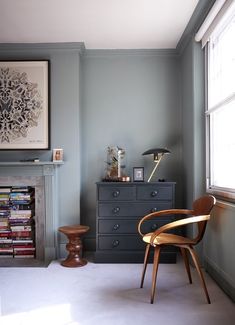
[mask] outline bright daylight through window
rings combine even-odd
[[[207,49],[208,83],[207,109],[206,114],[208,142],[208,188],[223,196],[232,197],[235,192],[235,174],[234,170],[235,162],[235,6],[233,4],[212,32],[208,41]]]

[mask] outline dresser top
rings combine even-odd
[[[109,181],[107,182],[103,181],[105,182],[96,182],[97,185],[110,186],[121,186],[136,185],[140,186],[152,185],[173,185],[177,183],[175,182],[170,182],[166,181],[162,182],[137,182],[139,181],[133,182],[113,182]]]

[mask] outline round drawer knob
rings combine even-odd
[[[155,207],[151,209],[152,214],[153,212],[157,212],[159,210]]]
[[[151,225],[151,230],[153,230],[153,231],[157,229],[158,227],[159,226],[155,223]]]
[[[113,230],[117,230],[121,227],[120,226],[119,224],[115,224],[113,227]]]
[[[158,192],[159,191],[155,190],[151,192],[151,197],[156,197],[158,193]]]
[[[118,207],[114,207],[116,208],[112,208],[114,209],[112,210],[114,214],[117,214],[120,210],[120,208]]]
[[[115,198],[119,196],[120,192],[121,191],[117,190],[112,193],[113,197],[115,197]]]
[[[117,247],[119,244],[119,240],[114,240],[112,243],[112,247]]]

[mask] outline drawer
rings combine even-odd
[[[136,219],[130,219],[124,220],[126,219],[112,220],[106,220],[102,219],[98,221],[98,229],[99,233],[108,234],[121,234],[119,233],[126,234],[130,233],[129,234],[133,233],[136,234],[137,232],[137,228],[138,220]]]
[[[145,243],[143,242],[141,237],[137,235],[124,236],[120,236],[116,235],[118,236],[99,236],[98,241],[98,248],[101,250],[119,250],[117,251],[124,250],[143,250],[145,247]]]
[[[98,222],[98,229],[99,233],[106,234],[136,234],[138,225],[140,219],[130,219],[108,220],[100,219]],[[158,218],[150,220],[147,221],[143,224],[141,229],[143,233],[146,233],[154,231],[163,225],[172,221],[173,217],[170,219],[169,218],[161,219]]]
[[[148,186],[141,186],[137,187],[137,199],[140,200],[172,200],[173,198],[173,188],[170,186],[153,185],[155,184]]]
[[[145,234],[151,232],[153,232],[164,225],[171,222],[175,220],[175,217],[173,216],[168,216],[164,219],[165,218],[157,218],[145,221],[142,225],[141,228],[141,232]],[[171,232],[175,232],[175,230],[173,231],[169,231]]]
[[[129,235],[124,236],[120,235],[115,235],[117,236],[99,236],[98,239],[98,249],[101,250],[125,251],[131,250],[132,251],[145,250],[146,244],[143,242],[141,237],[137,235],[137,236],[132,235],[128,236]],[[172,246],[166,246],[162,248],[162,251],[173,252],[175,252],[175,248]]]
[[[135,202],[137,203],[132,202],[128,203],[123,202],[109,203],[99,203],[98,206],[98,213],[100,217],[115,217],[119,216],[124,217],[126,216],[141,217],[152,212],[162,210],[168,209],[172,208],[172,203],[170,202],[160,202],[154,201],[156,202],[140,202]]]
[[[102,186],[98,187],[98,199],[100,200],[117,201],[121,200],[122,201],[131,200],[135,199],[135,187],[133,186],[120,186],[116,185],[118,186]]]

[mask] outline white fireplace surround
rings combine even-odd
[[[36,252],[36,259],[25,259],[3,258],[0,259],[0,266],[47,266],[51,260],[57,258],[57,236],[58,220],[57,201],[58,179],[57,171],[59,166],[64,163],[46,162],[0,162],[0,187],[5,186],[30,186],[35,188],[35,230]]]

